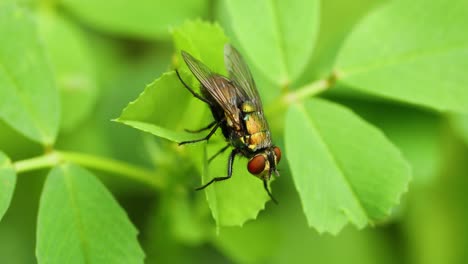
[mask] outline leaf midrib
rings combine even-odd
[[[74,219],[74,223],[78,230],[80,247],[82,252],[85,263],[90,263],[90,259],[88,253],[88,244],[85,233],[84,229],[81,215],[79,207],[77,204],[76,194],[75,190],[73,186],[73,180],[71,179],[72,175],[69,174],[69,167],[62,166],[61,169],[63,172],[63,178],[69,194],[69,200],[71,207],[73,211]]]
[[[345,175],[344,170],[330,150],[330,148],[321,135],[320,131],[311,118],[307,118],[308,123],[312,129],[313,129],[317,132],[318,140],[319,138],[319,143],[325,148],[327,155],[339,171],[342,178],[347,184],[349,190],[353,198],[354,198],[362,212],[363,212],[367,219],[369,219],[369,216],[357,195],[356,192]],[[303,104],[298,104],[298,107],[301,112],[307,117],[309,117],[309,115]]]
[[[456,44],[450,45],[442,47],[437,47],[429,49],[423,50],[414,50],[408,51],[396,56],[383,58],[378,59],[368,63],[361,66],[352,66],[347,69],[346,68],[342,69],[338,68],[337,70],[339,79],[341,79],[355,75],[356,75],[382,68],[398,64],[403,64],[421,59],[423,59],[427,57],[436,56],[440,54],[449,53],[458,51],[462,51],[468,49],[468,43],[458,43]]]

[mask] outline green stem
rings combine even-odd
[[[15,162],[14,161],[13,165],[17,173],[21,173],[29,171],[41,169],[48,168],[52,167],[60,163],[60,159],[59,154],[58,156],[56,152],[51,152],[45,155],[32,158]]]
[[[324,91],[332,86],[333,82],[332,77],[328,79],[321,79],[306,85],[296,90],[287,93],[283,95],[277,100],[275,100],[276,103],[267,108],[266,111],[269,114],[273,114],[283,110],[292,103],[299,102],[311,96],[319,93]]]
[[[324,91],[328,88],[330,87],[330,83],[328,80],[322,79],[304,86],[301,88],[287,94],[283,97],[283,101],[284,101],[286,105],[288,105],[292,103],[298,102],[313,95],[317,94]]]
[[[160,189],[164,188],[165,184],[162,179],[156,178],[154,172],[149,170],[120,161],[82,153],[54,151],[41,156],[29,159],[18,161],[13,164],[17,173],[25,172],[40,169],[53,167],[63,162],[72,162],[89,168],[108,172],[138,181],[147,184],[156,189]]]

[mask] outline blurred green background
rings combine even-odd
[[[361,230],[349,226],[336,236],[320,234],[308,227],[292,180],[286,173],[273,183],[275,194],[282,201],[279,206],[269,203],[256,220],[247,222],[242,228],[216,228],[202,193],[194,193],[191,188],[200,182],[193,169],[169,142],[110,121],[119,116],[122,109],[142,92],[144,87],[170,68],[174,54],[169,28],[182,24],[186,20],[199,18],[220,23],[229,38],[236,42],[223,0],[129,1],[54,0],[32,1],[16,1],[31,11],[39,25],[39,33],[45,44],[56,51],[51,55],[55,60],[54,71],[57,75],[65,113],[56,148],[105,156],[148,167],[155,167],[158,174],[169,182],[167,190],[156,193],[144,186],[102,173],[98,174],[128,213],[131,220],[140,232],[139,239],[147,257],[147,263],[419,263],[468,263],[468,191],[468,133],[466,118],[458,115],[442,114],[425,109],[354,93],[336,92],[325,93],[326,97],[350,107],[363,118],[379,127],[400,148],[413,167],[413,178],[408,192],[387,221]],[[0,263],[35,263],[35,243],[38,202],[46,171],[37,171],[20,175],[11,205],[0,224]],[[360,19],[384,2],[363,0],[356,1],[330,0],[321,2],[321,25],[317,44],[302,83],[321,78],[327,74],[343,40]],[[27,139],[0,120],[0,148],[14,161],[38,155],[43,151],[41,146]],[[274,133],[278,145],[283,145],[281,132],[278,128]],[[283,171],[289,171],[284,163]]]

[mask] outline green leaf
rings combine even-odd
[[[68,9],[89,25],[98,29],[117,34],[153,39],[169,39],[169,28],[180,24],[188,18],[204,17],[208,10],[208,0],[202,0],[157,1],[149,0],[141,0],[130,3],[124,0],[110,1],[76,0],[62,0],[61,3]]]
[[[10,263],[37,263],[34,252],[35,237],[35,233],[37,217],[38,200],[42,186],[44,181],[43,176],[43,171],[36,171],[22,174],[21,177],[17,177],[17,181],[12,200],[6,213],[0,223],[0,256],[1,262]],[[23,176],[23,182],[20,181]]]
[[[303,207],[309,224],[320,232],[329,232],[336,235],[348,221],[361,228],[388,215],[390,210],[399,200],[401,195],[406,191],[410,176],[410,168],[399,151],[379,130],[365,122],[347,109],[326,101],[314,98],[303,105],[292,105],[287,114],[285,136],[286,154],[295,184],[301,198]]]
[[[39,263],[143,263],[144,255],[137,241],[137,231],[128,218],[125,212],[119,205],[106,188],[96,179],[94,175],[78,166],[69,164],[64,164],[53,169],[48,176],[41,196],[38,220],[37,241],[36,255]]]
[[[263,186],[263,182],[248,172],[247,167],[247,159],[237,156],[234,161],[233,174],[231,178],[220,182],[216,182],[205,188],[207,200],[213,216],[218,226],[241,226],[247,221],[251,219],[255,219],[260,211],[265,208],[265,203],[270,200]],[[226,150],[225,152],[217,157],[208,165],[207,159],[213,155],[227,144],[227,142],[210,140],[208,144],[208,158],[205,151],[204,164],[204,168],[202,180],[203,185],[215,177],[227,176],[227,164],[231,149]]]
[[[232,24],[232,28],[246,55],[253,63],[256,67],[277,84],[286,85],[296,80],[303,71],[312,54],[319,26],[319,1],[315,0],[305,1],[300,0],[286,1],[267,0],[253,1],[227,1],[226,5]]]
[[[468,2],[463,0],[449,2],[440,0],[430,1],[417,0],[413,1],[396,0],[377,10],[367,17],[351,34],[339,54],[336,65],[336,71],[340,82],[366,92],[415,104],[427,106],[443,111],[451,110],[462,112],[468,112],[468,89],[464,89],[468,84],[468,76],[466,72],[468,65],[468,35],[459,33],[465,31],[467,22]],[[424,12],[420,12],[423,6]]]
[[[44,13],[39,16],[40,33],[43,37],[50,56],[58,87],[60,91],[62,105],[61,128],[67,131],[71,131],[85,119],[90,114],[98,95],[98,89],[94,69],[93,61],[84,38],[82,34],[77,27],[58,15],[51,13]]]
[[[11,126],[29,138],[48,146],[54,142],[58,129],[60,113],[59,100],[52,73],[41,42],[39,41],[34,22],[26,11],[10,4],[0,4],[0,35],[4,36],[0,44],[0,117]]]
[[[192,140],[200,137],[200,135],[184,132],[183,128],[200,127],[200,120],[208,110],[201,106],[205,104],[193,97],[187,89],[182,84],[174,72],[170,72],[164,74],[159,78],[145,88],[144,92],[134,101],[130,103],[123,111],[121,115],[116,121],[170,140],[178,142],[188,140]],[[187,74],[182,74],[183,78],[185,77],[189,78]]]
[[[2,152],[0,152],[0,220],[1,220],[9,206],[12,198],[15,187],[16,181],[16,174],[14,169],[8,157]]]

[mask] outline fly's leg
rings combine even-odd
[[[195,189],[196,190],[201,190],[205,188],[211,184],[215,182],[226,180],[232,177],[232,169],[234,161],[235,156],[238,154],[238,150],[234,149],[233,149],[229,157],[228,162],[227,172],[227,176],[222,177],[218,177],[214,178],[210,181],[202,186]]]
[[[215,125],[216,125],[217,121],[215,120],[205,127],[195,130],[183,129],[187,132],[192,133],[197,133],[207,130],[211,128]]]
[[[208,159],[208,163],[209,163],[215,158],[219,155],[223,153],[225,150],[229,148],[230,144],[227,144],[226,146],[221,149],[216,153]]]
[[[202,141],[206,141],[210,139],[211,137],[216,131],[224,120],[223,118],[222,120],[221,120],[215,124],[211,130],[208,135],[203,138],[194,140],[180,142],[178,145],[180,146],[181,145],[187,144],[194,143]]]
[[[265,189],[267,193],[271,199],[275,204],[278,204],[277,200],[275,199],[268,188],[267,181],[267,179],[263,179],[263,184]]]
[[[175,71],[178,77],[181,82],[193,96],[202,101],[208,104],[209,105],[211,105],[211,102],[206,99],[200,95],[198,94],[184,82],[179,73],[177,69]]]

